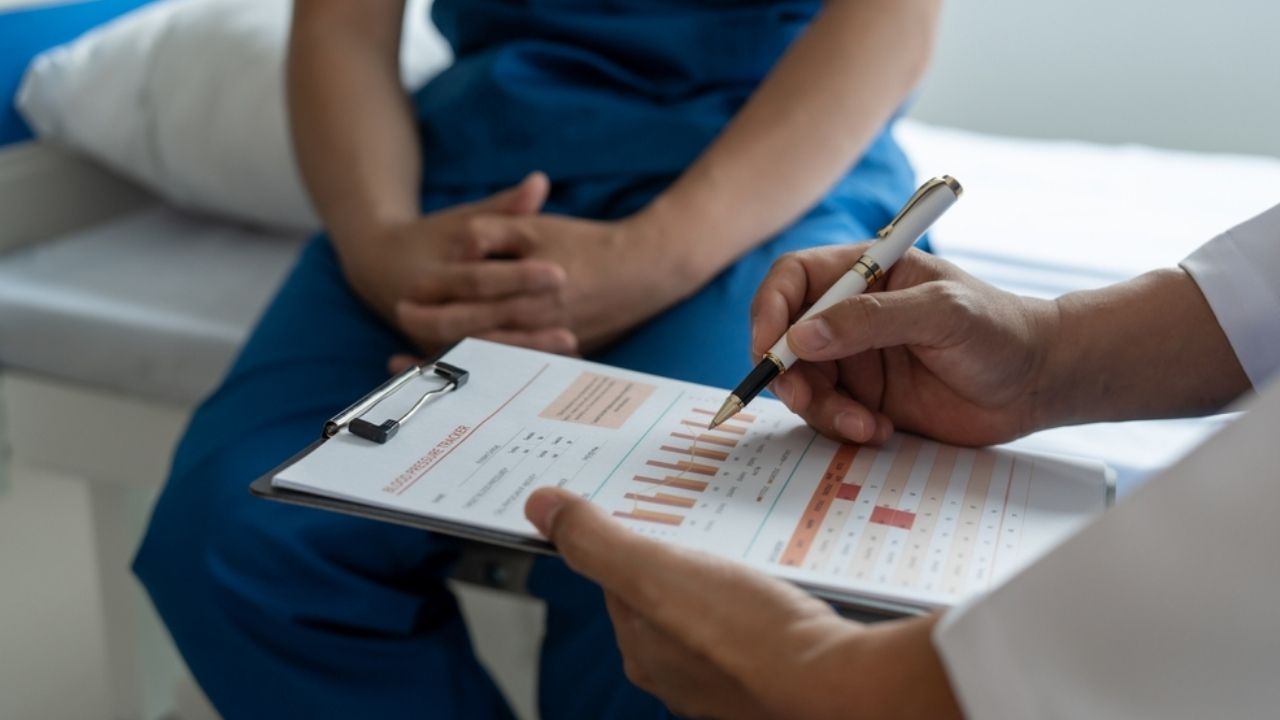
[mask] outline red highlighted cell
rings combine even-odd
[[[837,491],[837,498],[844,500],[855,501],[857,498],[862,488],[861,486],[847,483],[841,483]]]
[[[882,506],[878,506],[873,509],[870,519],[871,522],[893,527],[910,530],[914,523],[915,518],[915,514]]]

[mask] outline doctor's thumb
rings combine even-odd
[[[648,554],[638,551],[639,544],[646,542],[610,518],[603,510],[584,498],[559,488],[540,488],[529,496],[525,506],[525,517],[551,542],[573,570],[590,578],[605,587],[615,589],[627,587],[643,564],[643,559],[656,555],[651,546]],[[660,546],[658,556],[665,557]]]
[[[536,491],[526,500],[525,511],[526,517],[545,538],[552,539],[556,517],[565,504],[575,500],[574,496],[567,492],[556,488],[544,488]]]

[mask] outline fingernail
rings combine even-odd
[[[528,500],[525,507],[525,514],[527,518],[544,537],[550,537],[550,532],[555,516],[564,505],[564,499],[559,492],[549,489],[543,489],[533,493]]]
[[[815,317],[801,322],[794,326],[789,333],[789,339],[793,347],[798,350],[811,352],[818,351],[826,347],[833,338],[831,327],[825,319],[820,317]]]
[[[843,412],[836,416],[834,423],[835,428],[840,435],[851,440],[861,441],[864,437],[864,424],[862,419],[857,414],[850,412]]]

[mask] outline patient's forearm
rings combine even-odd
[[[636,219],[662,233],[690,239],[688,264],[698,282],[706,281],[737,258],[786,226],[813,205],[864,151],[896,108],[904,101],[926,66],[931,50],[939,0],[830,0],[812,24],[794,44],[723,133],[683,176]]]
[[[419,214],[418,192],[421,170],[419,144],[410,107],[399,80],[399,46],[404,0],[351,3],[346,0],[298,0],[295,4],[288,59],[288,89],[290,122],[300,167],[309,192],[345,263],[350,263],[352,254],[377,250],[366,247],[371,230],[380,225],[414,220]]]
[[[1186,416],[1216,412],[1249,389],[1250,384],[1230,344],[1198,286],[1186,272],[1178,269],[1157,271],[1111,287],[1068,294],[1057,301],[1058,319],[1044,373],[1042,413],[1036,424],[1041,427],[1088,422]]]

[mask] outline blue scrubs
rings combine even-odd
[[[307,247],[220,388],[193,416],[134,566],[196,677],[220,711],[228,717],[509,717],[508,707],[472,652],[455,601],[442,582],[458,550],[453,540],[424,532],[253,499],[246,485],[315,439],[324,420],[385,378],[386,358],[411,346],[360,303],[346,286],[327,238],[319,237]],[[554,180],[549,211],[593,218],[619,218],[641,207],[677,176],[716,135],[814,13],[817,3],[733,3],[713,0],[436,0],[435,22],[457,50],[457,62],[414,97],[424,145],[423,209],[429,211],[487,194],[541,168]],[[610,364],[727,387],[748,369],[748,309],[754,290],[774,259],[784,252],[870,236],[912,191],[912,174],[887,132],[807,216],[739,261],[690,299],[658,316],[594,359]],[[541,657],[540,708],[543,718],[665,717],[661,704],[626,682],[599,591],[553,559],[540,559],[530,579],[531,591],[547,601],[547,630]],[[693,339],[699,352],[670,358],[660,350]]]

